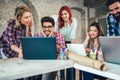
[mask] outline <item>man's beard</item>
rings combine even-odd
[[[46,34],[46,31],[43,31],[47,37],[50,35],[51,31],[47,30],[49,33],[50,34]]]
[[[116,14],[118,14],[118,16],[113,15],[114,18],[118,21],[120,21],[120,12]]]

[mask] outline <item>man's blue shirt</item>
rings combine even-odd
[[[120,22],[115,19],[112,14],[108,14],[106,19],[107,21],[107,36],[120,36]]]

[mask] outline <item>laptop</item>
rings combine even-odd
[[[112,37],[114,36],[104,37],[100,36],[99,38],[100,40],[101,46],[103,53],[105,61],[107,62],[120,64],[120,37]]]
[[[67,44],[67,49],[71,52],[78,54],[82,56],[86,56],[85,48],[83,44]]]
[[[56,59],[56,38],[54,37],[22,37],[22,43],[23,57],[25,59],[42,59],[40,60],[45,59]]]

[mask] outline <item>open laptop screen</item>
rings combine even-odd
[[[86,56],[85,48],[83,44],[67,44],[67,47],[69,51],[83,56]]]
[[[101,46],[103,53],[105,61],[108,62],[120,64],[120,58],[119,60],[120,54],[120,37],[106,36],[102,37],[101,35],[99,38],[100,40]]]
[[[22,43],[23,57],[25,59],[56,59],[56,38],[54,37],[22,37]]]

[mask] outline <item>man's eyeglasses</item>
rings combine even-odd
[[[52,26],[41,26],[44,28],[52,28]]]

